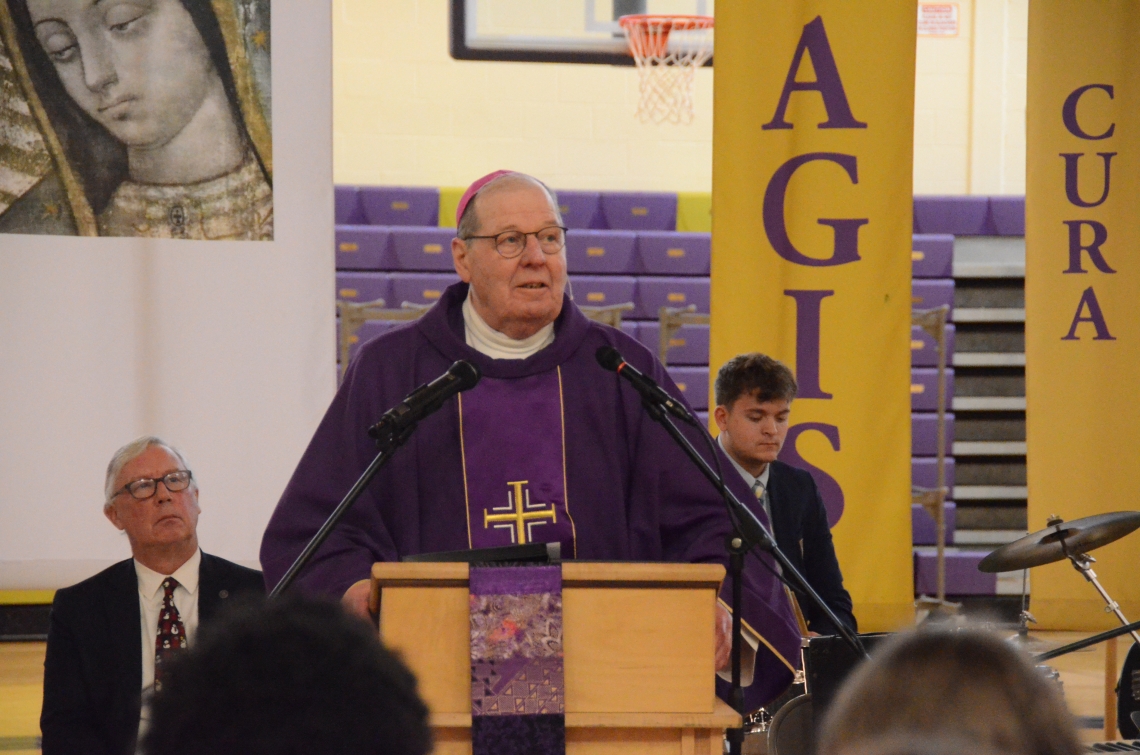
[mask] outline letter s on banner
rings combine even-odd
[[[780,453],[780,460],[792,466],[808,471],[812,476],[818,488],[827,512],[827,520],[829,528],[833,528],[843,515],[845,504],[845,498],[841,486],[831,475],[803,459],[797,448],[797,442],[800,435],[808,431],[820,432],[828,440],[835,451],[840,451],[840,434],[837,426],[825,423],[807,422],[794,425],[789,429],[785,444]]]

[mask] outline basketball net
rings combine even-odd
[[[711,57],[713,40],[713,20],[712,16],[648,15],[625,15],[618,20],[625,33],[639,76],[640,98],[637,115],[642,122],[685,124],[691,123],[693,118],[692,90],[695,71]],[[681,38],[674,38],[674,45],[670,46],[670,34],[682,32]]]

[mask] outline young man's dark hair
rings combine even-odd
[[[423,755],[432,749],[427,709],[416,692],[416,680],[401,661],[381,645],[372,628],[360,619],[346,614],[338,604],[288,597],[237,608],[203,632],[190,650],[171,664],[162,689],[153,700],[149,730],[142,740],[142,752],[151,755]]]
[[[786,365],[766,355],[759,353],[750,353],[736,356],[724,364],[719,371],[715,383],[715,400],[717,405],[729,407],[743,395],[754,395],[759,403],[776,400],[791,401],[795,398],[798,389],[794,375]]]

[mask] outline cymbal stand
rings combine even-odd
[[[1095,559],[1086,553],[1074,554],[1069,552],[1061,525],[1063,521],[1058,517],[1053,517],[1048,520],[1047,524],[1054,527],[1063,551],[1074,567],[1098,592],[1106,604],[1106,612],[1114,613],[1123,626],[1130,624],[1122,612],[1118,603],[1113,600],[1098,580],[1096,573],[1091,569],[1091,564],[1095,563]],[[1136,642],[1140,644],[1140,634],[1134,629],[1130,633]]]

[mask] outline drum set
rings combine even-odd
[[[1140,512],[1126,511],[1098,515],[1066,522],[1056,515],[1047,520],[1047,527],[996,549],[980,562],[978,570],[989,573],[1023,571],[1034,567],[1067,560],[1096,591],[1127,632],[1117,629],[1103,635],[1130,634],[1135,642],[1129,653],[1118,689],[1118,712],[1121,732],[1127,737],[1136,737],[1140,714],[1140,632],[1130,626],[1120,607],[1101,584],[1092,568],[1096,560],[1088,553],[1125,537],[1140,527]],[[748,715],[745,724],[746,732],[744,752],[751,755],[811,755],[814,751],[815,728],[842,681],[861,660],[836,637],[805,637],[801,651],[804,671],[786,694],[767,707]],[[1010,638],[1028,651],[1034,645],[1028,636],[1028,625],[1036,621],[1026,608],[1024,588],[1017,634]],[[1055,648],[1035,658],[1039,661],[1072,652],[1110,638],[1099,636]],[[868,650],[888,635],[860,635]],[[1057,672],[1048,666],[1038,665],[1043,674],[1059,682]]]

